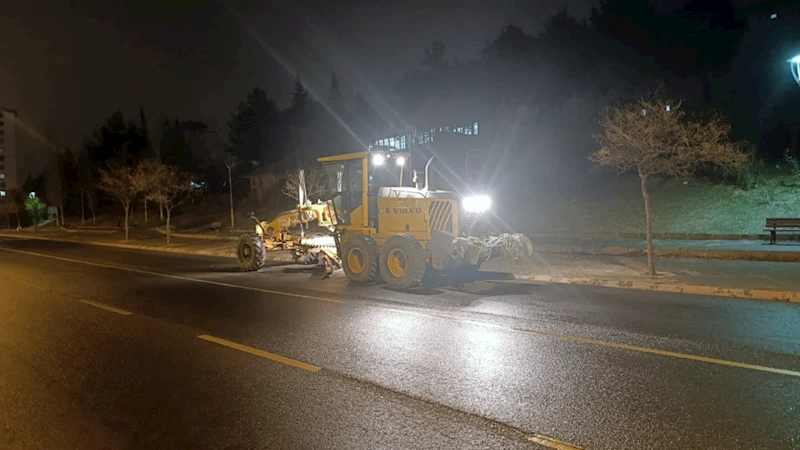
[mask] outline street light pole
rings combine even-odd
[[[790,64],[790,69],[793,77],[799,86],[800,84],[800,55],[798,55],[788,60]]]

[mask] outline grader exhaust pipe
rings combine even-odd
[[[424,173],[424,185],[420,182],[419,175],[419,171],[413,169],[413,178],[412,180],[414,184],[416,189],[427,191],[429,190],[429,167],[435,156],[432,156],[427,162],[425,166]]]

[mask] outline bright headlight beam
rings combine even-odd
[[[377,166],[382,165],[383,165],[385,161],[385,157],[382,153],[377,153],[372,156],[372,163]]]
[[[483,213],[491,208],[491,200],[489,196],[485,195],[476,195],[463,198],[463,204],[464,210],[468,213]]]

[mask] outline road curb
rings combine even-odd
[[[222,255],[210,251],[198,250],[188,250],[177,248],[155,247],[130,244],[125,244],[91,241],[86,241],[66,239],[60,239],[37,236],[6,234],[0,234],[0,237],[9,237],[21,239],[30,239],[61,242],[68,242],[88,245],[119,248],[158,252],[211,256],[229,258],[236,258],[235,251],[232,250],[230,254],[226,255]]]
[[[668,248],[664,247],[655,247],[655,255],[659,257],[682,259],[702,259],[735,260],[774,262],[800,262],[800,251],[741,250],[723,249]],[[533,250],[540,253],[573,254],[619,256],[630,256],[635,257],[646,256],[646,249],[637,247],[624,247],[578,244],[533,244]]]
[[[174,232],[169,235],[175,238],[180,238],[200,240],[219,240],[234,241],[238,241],[240,236],[215,235],[213,234],[202,234],[180,233],[176,233]],[[166,231],[157,228],[156,231],[162,235],[166,235]]]
[[[646,233],[640,232],[619,232],[615,233],[601,232],[534,232],[524,233],[531,239],[539,238],[577,240],[604,240],[627,239],[637,239],[642,240],[646,239]],[[762,233],[740,234],[722,234],[700,233],[653,233],[653,239],[658,240],[769,240],[769,234]],[[786,239],[792,239],[787,236]]]
[[[757,289],[726,288],[717,286],[694,285],[681,283],[661,283],[632,280],[613,280],[579,277],[564,277],[548,275],[515,275],[515,279],[530,281],[551,283],[606,287],[648,291],[653,291],[694,295],[700,295],[733,298],[800,303],[800,292]]]

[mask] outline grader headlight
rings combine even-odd
[[[473,196],[469,196],[464,198],[462,204],[464,209],[466,213],[471,214],[479,214],[483,213],[487,211],[491,208],[491,198],[486,195],[475,195]]]

